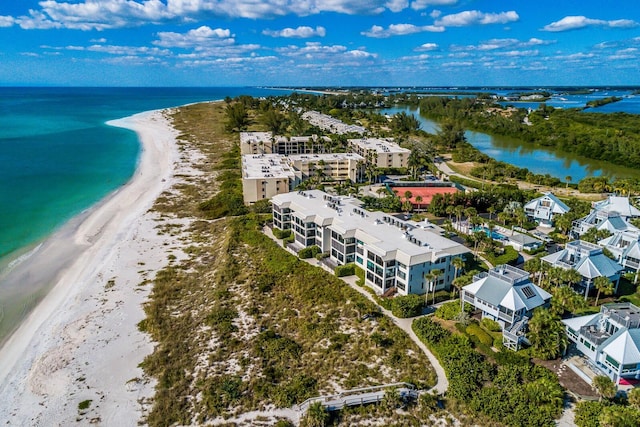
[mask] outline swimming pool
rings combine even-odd
[[[487,227],[483,227],[479,226],[473,229],[474,232],[483,232],[488,236],[486,237],[490,237],[495,240],[507,240],[507,237],[495,231],[490,231]]]

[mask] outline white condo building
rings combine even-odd
[[[279,154],[283,155],[296,154],[302,154],[325,153],[331,141],[330,137],[313,135],[311,136],[292,136],[274,135],[270,132],[240,132],[240,144],[241,154]]]
[[[404,148],[393,142],[385,139],[373,138],[363,138],[359,139],[349,139],[348,142],[352,150],[362,156],[369,161],[374,163],[378,168],[406,168],[408,165],[408,161],[411,150]]]
[[[323,181],[342,182],[349,180],[356,182],[362,181],[364,176],[364,159],[356,153],[327,153],[323,154],[298,154],[289,156],[276,154],[250,154],[242,156],[242,175],[243,195],[245,204],[251,204],[263,199],[268,199],[278,194],[287,193],[291,191],[300,183],[305,180],[318,177]]]
[[[365,271],[365,283],[379,294],[389,294],[395,291],[399,294],[424,294],[430,290],[425,275],[435,269],[442,272],[435,282],[435,290],[449,289],[455,273],[451,260],[469,252],[466,247],[442,236],[442,230],[432,224],[401,220],[389,214],[362,209],[360,200],[344,196],[331,196],[319,190],[278,194],[272,198],[274,228],[283,229],[292,229],[295,240],[294,246],[299,249],[315,245],[328,254],[330,263],[341,265],[352,262]]]

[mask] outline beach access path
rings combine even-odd
[[[104,425],[135,425],[144,414],[149,400],[153,395],[154,382],[145,377],[139,365],[154,348],[148,336],[138,330],[137,323],[144,318],[143,304],[151,289],[151,284],[142,284],[154,278],[154,272],[166,266],[169,253],[179,260],[183,257],[179,236],[158,233],[157,229],[167,219],[149,210],[157,197],[172,186],[177,172],[188,173],[189,163],[178,150],[175,131],[162,111],[151,111],[114,121],[108,124],[135,130],[141,142],[141,150],[136,171],[128,183],[114,192],[88,213],[80,223],[72,221],[51,237],[43,246],[67,250],[70,254],[61,273],[56,276],[59,266],[48,265],[47,255],[36,252],[25,264],[36,266],[40,273],[50,270],[56,284],[0,350],[0,419],[9,425],[47,426],[98,423]]]

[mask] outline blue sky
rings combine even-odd
[[[255,0],[5,0],[0,3],[0,85],[210,86],[279,85],[407,86],[586,85],[640,85],[640,0],[625,0]]]

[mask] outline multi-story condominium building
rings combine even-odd
[[[548,306],[552,295],[531,282],[528,272],[508,265],[500,265],[486,272],[474,276],[472,283],[462,288],[461,293],[461,298],[465,303],[469,303],[482,312],[482,318],[489,318],[501,324],[503,332],[503,343],[507,348],[518,350],[525,339],[526,325],[535,308]]]
[[[349,139],[348,142],[352,150],[364,157],[367,161],[372,163],[379,168],[406,168],[408,165],[408,160],[411,153],[409,149],[403,148],[396,144],[388,140],[375,138],[362,138],[360,139]]]
[[[595,203],[590,213],[586,216],[578,220],[574,221],[571,232],[575,236],[579,236],[585,233],[590,229],[594,227],[598,229],[606,229],[613,233],[617,231],[624,231],[631,227],[635,228],[628,223],[631,218],[640,217],[640,211],[631,204],[628,197],[614,196],[610,196],[605,200]]]
[[[600,313],[563,320],[569,339],[575,343],[578,350],[584,354],[591,362],[592,366],[606,375],[618,384],[622,378],[640,379],[640,308],[630,303],[603,304]]]
[[[331,133],[338,134],[356,133],[362,135],[366,134],[367,131],[364,127],[356,125],[349,125],[331,116],[320,113],[316,111],[308,111],[303,113],[301,117],[306,120],[311,124]]]
[[[353,182],[361,182],[364,178],[364,158],[356,153],[335,153],[331,154],[304,154],[290,155],[286,157],[286,161],[297,171],[299,171],[303,180],[315,177],[319,177],[322,180],[327,180],[335,182],[339,182],[349,180]]]
[[[284,156],[276,154],[242,155],[242,172],[243,194],[245,204],[251,204],[262,199],[267,199],[279,194],[290,192],[302,181],[313,178],[323,181],[342,182],[349,180],[360,183],[364,178],[364,159],[356,153],[336,153],[332,154],[303,154]]]
[[[396,292],[402,295],[427,293],[431,286],[425,275],[437,269],[442,273],[433,282],[433,290],[449,289],[455,273],[451,260],[469,252],[466,247],[442,236],[442,230],[432,224],[401,220],[391,215],[380,212],[372,212],[362,208],[359,199],[343,196],[331,196],[319,190],[279,194],[272,198],[274,228],[292,229],[295,241],[294,246],[300,249],[316,244],[328,257],[329,262],[338,265],[353,262],[365,271],[365,283],[379,294]]]
[[[608,257],[603,253],[603,249],[599,246],[582,240],[576,240],[566,244],[565,248],[559,251],[541,258],[541,261],[565,269],[574,269],[580,273],[583,278],[582,285],[586,294],[592,286],[595,278],[601,276],[609,278],[615,285],[616,293],[620,277],[620,274],[623,269],[621,265]]]
[[[292,190],[300,181],[295,172],[294,168],[285,162],[283,157],[277,154],[262,154],[258,155],[242,155],[242,174],[243,196],[245,204],[251,204],[264,199],[269,199],[277,194],[286,193]]]
[[[563,214],[569,212],[570,208],[553,194],[549,192],[538,198],[532,200],[525,204],[524,207],[525,213],[531,218],[542,225],[551,226],[553,225],[553,220],[554,216]]]
[[[327,152],[331,142],[330,137],[313,135],[311,136],[286,136],[274,135],[270,132],[240,132],[240,142],[241,154],[279,154],[283,155],[296,154],[304,154],[323,153]]]

